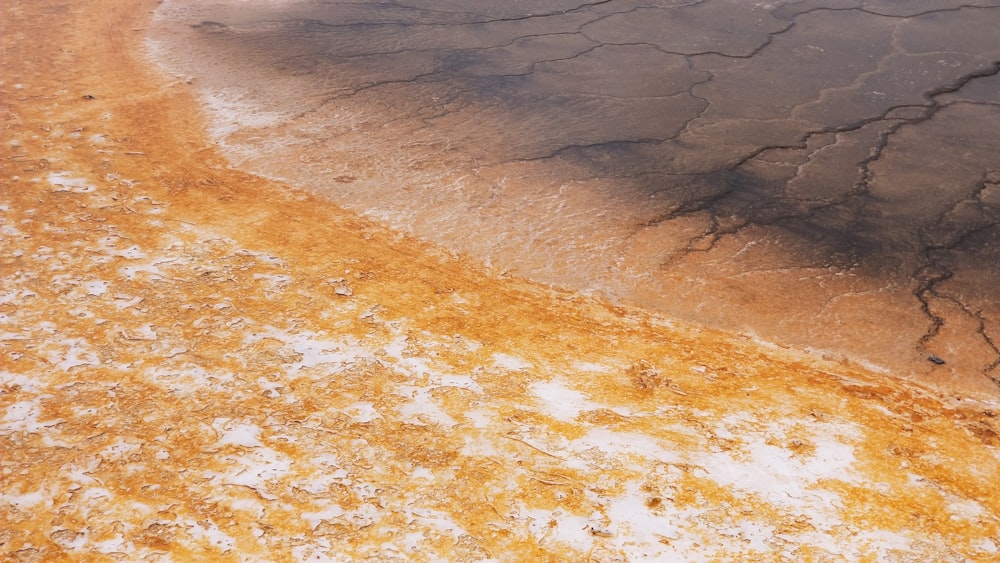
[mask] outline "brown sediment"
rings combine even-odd
[[[186,88],[151,71],[138,52],[152,2],[104,0],[89,2],[8,2],[3,5],[3,151],[0,313],[0,554],[13,561],[323,559],[573,560],[641,557],[719,559],[991,560],[1000,550],[1000,437],[995,404],[935,394],[903,380],[746,338],[696,327],[495,273],[339,209],[317,197],[231,169],[206,139],[198,111]]]

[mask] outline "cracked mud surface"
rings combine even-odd
[[[963,398],[843,361],[716,330],[495,272],[339,208],[327,199],[232,168],[209,139],[190,87],[162,74],[143,55],[144,34],[157,0],[26,0],[0,3],[0,150],[0,561],[629,561],[994,561],[1000,553],[1000,401]],[[956,329],[949,315],[966,314],[965,330],[989,338],[989,317],[952,293],[990,298],[968,273],[976,266],[942,256],[922,264],[917,291],[929,317],[942,319],[924,344],[930,346]],[[982,230],[955,239],[949,222],[986,224],[996,195],[989,177],[924,234],[936,249],[970,243]],[[971,100],[991,90],[970,86],[956,93]]]
[[[1000,3],[959,1],[645,2],[614,0],[594,2],[323,2],[239,3],[172,1],[158,8],[148,45],[156,58],[200,93],[228,158],[241,167],[318,191],[346,207],[511,272],[577,289],[600,291],[614,299],[697,322],[842,354],[965,392],[997,395],[1000,372],[1000,53]]]

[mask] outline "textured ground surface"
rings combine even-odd
[[[209,143],[187,87],[153,72],[142,56],[143,33],[153,1],[5,2],[2,8],[3,181],[0,191],[0,559],[19,561],[104,560],[150,561],[429,560],[747,560],[992,561],[1000,554],[1000,426],[997,405],[928,392],[904,380],[757,341],[719,333],[501,276],[377,226],[304,193],[230,169]]]
[[[210,109],[213,138],[223,142],[226,156],[244,167],[328,194],[342,205],[533,279],[589,290],[688,320],[850,355],[932,382],[1000,394],[1000,188],[1000,2],[952,0],[661,1],[256,2],[168,0],[157,11],[150,44],[159,60],[190,84]]]

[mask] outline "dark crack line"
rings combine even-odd
[[[945,323],[945,319],[932,311],[932,299],[943,299],[937,292],[937,286],[953,277],[953,271],[939,269],[934,265],[925,265],[916,272],[914,277],[919,282],[913,293],[919,302],[922,312],[930,320],[930,325],[923,335],[918,339],[917,348],[922,352],[927,352],[927,346],[940,332]]]
[[[941,264],[941,260],[935,255],[952,251],[978,232],[997,225],[997,221],[992,221],[957,235],[950,244],[934,244],[929,241],[926,230],[921,231],[922,250],[918,253],[924,263],[915,273],[913,277],[922,281],[913,292],[924,314],[929,320],[929,328],[918,342],[918,349],[924,351],[931,340],[938,335],[945,320],[930,310],[930,302],[932,298],[941,298],[936,289],[940,284],[953,276],[953,272]],[[929,97],[935,104],[919,122],[927,121],[942,108],[953,104],[937,104],[935,97],[948,93],[954,92],[975,79],[994,75],[1000,72],[1000,60],[991,66],[992,72],[983,71],[976,73],[957,87],[945,89]],[[971,195],[940,214],[936,222],[937,226],[943,224],[947,215],[963,202],[973,200],[979,201],[982,208],[981,195],[986,187],[990,175],[987,171]],[[969,314],[979,319],[979,315],[973,315],[964,304],[956,299],[950,298]],[[995,343],[987,337],[984,326],[980,333],[987,341],[988,345],[996,349]],[[985,376],[994,368],[992,367],[983,372]],[[933,275],[921,275],[929,272],[938,272]]]
[[[987,332],[987,320],[982,310],[972,311],[962,303],[958,303],[967,314],[978,322],[977,332],[985,344],[992,352],[994,359],[982,369],[982,374],[1000,388],[1000,373],[994,375],[993,373],[1000,365],[1000,347]]]
[[[690,58],[685,58],[689,69],[695,72],[701,72],[706,74],[704,79],[691,82],[686,91],[679,92],[675,94],[664,96],[650,96],[641,99],[665,99],[686,96],[702,101],[702,107],[677,127],[675,132],[665,137],[633,139],[618,139],[587,144],[576,144],[566,145],[541,156],[521,159],[511,162],[529,162],[554,159],[568,152],[593,149],[608,146],[654,144],[660,144],[676,139],[707,111],[711,104],[710,99],[694,94],[694,90],[699,86],[714,79],[713,74],[706,70],[695,68]],[[599,48],[600,44],[594,48]]]
[[[688,52],[667,50],[652,42],[629,42],[619,43],[598,41],[586,34],[585,28],[605,19],[630,13],[643,9],[664,9],[671,10],[682,9],[702,4],[703,0],[689,4],[668,7],[636,6],[628,10],[595,15],[594,19],[578,25],[575,32],[562,32],[550,34],[527,34],[500,45],[481,47],[472,47],[465,50],[486,50],[505,47],[527,38],[555,35],[580,35],[595,44],[595,48],[602,46],[648,46],[662,53],[686,57],[693,57],[713,55],[733,59],[751,59],[772,43],[775,37],[786,33],[795,27],[796,19],[800,16],[822,11],[839,12],[857,11],[880,17],[903,19],[914,18],[936,13],[957,11],[963,9],[988,9],[998,7],[969,5],[931,10],[905,15],[886,14],[860,7],[843,8],[817,7],[793,13],[787,20],[776,12],[770,13],[773,17],[783,19],[788,23],[782,28],[767,33],[767,38],[746,54],[736,54],[719,51],[704,51]],[[370,26],[399,26],[403,27],[424,26],[461,26],[486,25],[565,15],[572,13],[582,13],[593,7],[611,3],[615,0],[603,0],[598,2],[586,3],[571,9],[517,17],[457,22],[357,22],[342,24],[330,24],[319,20],[303,19],[290,22],[334,29]],[[414,48],[331,57],[338,60],[402,54],[412,52],[432,52],[442,50],[435,48]],[[474,12],[456,12],[424,9],[393,3],[402,8],[428,13],[463,14],[474,14]],[[285,62],[316,55],[309,53],[287,58]],[[535,64],[571,59],[575,57],[532,62],[532,68]],[[289,24],[289,20],[265,21],[261,23]]]
[[[980,9],[985,10],[1000,8],[1000,5],[994,4],[988,5],[964,4],[961,5],[943,8],[939,8],[906,14],[893,14],[881,12],[870,8],[862,7],[853,8],[853,10],[877,16],[898,19],[912,19],[934,14],[955,12],[970,9],[976,10]],[[836,10],[831,7],[830,10]]]
[[[941,104],[935,99],[946,94],[957,92],[974,80],[1000,74],[1000,61],[995,61],[988,66],[966,74],[945,85],[925,92],[923,97],[929,102],[923,105],[901,104],[887,108],[882,114],[861,119],[852,123],[808,131],[793,143],[777,145],[767,145],[758,148],[726,167],[732,171],[741,168],[750,161],[770,151],[779,150],[805,150],[812,138],[821,135],[852,132],[872,124],[885,121],[894,123],[880,137],[880,142],[872,149],[872,155],[858,164],[863,177],[848,194],[848,198],[868,194],[868,185],[873,176],[870,170],[871,164],[879,160],[893,135],[905,126],[923,123],[933,118],[939,110],[953,103]],[[574,144],[561,147],[545,155],[522,160],[533,161],[555,158],[569,151],[627,144],[656,144],[674,140],[707,110],[707,105],[672,135],[660,138],[616,140],[584,145]],[[893,113],[903,109],[921,109],[921,115],[912,118],[888,117]],[[707,205],[719,202],[737,191],[735,187],[703,200]],[[705,80],[692,84],[687,94],[711,104],[704,98],[693,93],[697,86],[713,80],[711,75]],[[704,204],[690,209],[695,212],[706,210]],[[847,199],[823,206],[829,207],[846,203]]]
[[[663,53],[687,57],[695,57],[716,56],[731,59],[750,59],[756,56],[766,48],[772,44],[776,37],[788,33],[797,25],[797,19],[801,16],[819,12],[860,12],[875,16],[903,20],[920,17],[932,14],[958,11],[962,9],[983,9],[1000,8],[1000,6],[988,6],[964,5],[962,6],[928,10],[912,14],[902,15],[887,14],[860,7],[838,8],[823,6],[792,13],[788,18],[781,16],[777,11],[768,13],[773,17],[786,22],[785,26],[779,29],[767,32],[767,37],[749,51],[745,53],[734,53],[710,50],[685,52],[665,49],[655,43],[649,42],[598,42],[603,45],[624,46],[649,46]],[[643,9],[664,10],[682,9],[692,5],[657,7],[639,6],[627,11],[614,13],[590,22],[585,23],[580,26],[579,33],[591,41],[598,41],[585,33],[585,28],[607,18],[625,14]]]
[[[1000,372],[995,375],[992,373],[1000,367],[1000,344],[994,341],[987,331],[987,320],[982,311],[977,311],[975,316],[979,322],[978,332],[986,343],[989,348],[991,348],[996,358],[982,371],[994,384],[1000,387]]]
[[[941,213],[935,223],[935,228],[944,225],[948,216],[964,204],[974,202],[988,219],[953,236],[951,240],[945,243],[933,243],[928,240],[927,228],[921,231],[923,249],[920,254],[924,261],[915,278],[921,281],[914,293],[930,323],[929,327],[918,343],[918,349],[925,353],[931,341],[938,335],[946,320],[931,311],[931,299],[940,299],[950,301],[961,309],[964,314],[978,323],[977,332],[983,342],[992,352],[994,359],[982,369],[981,373],[1000,387],[1000,375],[995,376],[991,374],[1000,364],[1000,348],[987,332],[987,320],[982,310],[974,311],[958,297],[951,295],[941,295],[936,288],[954,275],[952,270],[942,265],[939,255],[946,255],[961,246],[978,233],[1000,226],[1000,216],[983,203],[982,197],[988,186],[996,185],[990,181],[994,172],[986,171],[969,196],[953,204],[951,208]]]
[[[813,137],[825,134],[835,134],[856,131],[868,125],[884,121],[892,122],[887,129],[882,131],[869,156],[859,163],[858,167],[862,175],[860,180],[842,197],[812,208],[804,215],[792,212],[771,218],[767,221],[744,219],[737,221],[734,226],[723,229],[718,229],[719,221],[711,211],[712,207],[735,194],[741,188],[734,186],[710,196],[687,202],[659,216],[638,225],[628,237],[633,236],[643,229],[653,227],[662,222],[709,211],[712,223],[708,230],[688,241],[684,252],[710,252],[723,237],[737,234],[752,225],[767,226],[779,226],[787,221],[812,220],[823,210],[844,205],[853,199],[865,197],[869,194],[869,184],[875,178],[870,166],[879,160],[888,146],[891,138],[904,126],[920,124],[932,119],[942,108],[964,102],[938,103],[937,98],[943,95],[959,91],[974,80],[1000,74],[1000,61],[995,61],[991,65],[966,74],[943,86],[930,90],[923,95],[930,102],[925,105],[900,105],[889,108],[879,116],[863,119],[851,124],[806,132],[794,145],[772,145],[759,148],[730,167],[729,171],[735,171],[762,154],[774,150],[805,150]],[[930,335],[921,340],[921,347],[938,333],[944,321],[931,314],[926,296],[934,294],[934,288],[941,280],[926,286],[922,285],[915,290],[915,295],[921,302],[921,308],[931,321]],[[889,118],[890,114],[901,109],[923,109],[921,115],[911,118]],[[856,267],[861,258],[853,253],[846,257],[849,262],[848,267]],[[858,225],[862,219],[860,211],[864,206],[864,202],[854,214],[852,227]],[[670,260],[660,265],[669,268]],[[855,232],[855,228],[848,228],[849,233]]]
[[[542,18],[562,15],[584,11],[599,6],[612,3],[616,0],[600,0],[593,2],[583,3],[573,8],[566,9],[539,14],[529,14],[524,16],[511,18],[498,18],[487,20],[483,22],[472,22],[475,23],[490,23],[512,21],[521,21],[536,18]],[[395,5],[405,9],[409,9],[425,13],[462,14],[476,16],[482,15],[475,12],[457,12],[442,10],[431,10],[407,5],[401,2],[391,2]]]
[[[897,14],[881,12],[869,7],[859,6],[840,8],[825,6],[819,6],[800,11],[791,11],[791,19],[794,19],[801,15],[808,14],[820,11],[840,12],[855,11],[875,16],[903,20],[922,17],[933,14],[955,12],[967,9],[995,9],[1000,8],[1000,5],[996,4],[981,5],[977,4],[962,4],[962,5],[931,9],[904,14]],[[784,17],[780,14],[785,11],[783,5],[771,13],[777,17]],[[793,8],[795,4],[790,4],[789,7]]]
[[[591,143],[574,144],[564,145],[557,148],[541,156],[530,157],[511,160],[508,162],[517,163],[528,163],[555,159],[567,153],[586,150],[621,146],[657,144],[670,139],[671,137],[664,138],[648,138],[616,139]],[[684,93],[680,93],[673,96],[668,96],[665,98],[677,97],[687,95]]]
[[[692,52],[674,51],[663,48],[655,43],[641,42],[611,43],[604,43],[605,45],[624,46],[636,46],[643,45],[650,46],[663,53],[687,57],[693,57],[716,56],[732,59],[750,59],[756,56],[773,42],[776,37],[789,31],[795,26],[795,22],[790,22],[784,28],[768,33],[768,37],[761,42],[761,44],[755,47],[745,54],[735,54],[718,51],[698,51]],[[581,32],[588,40],[592,38]]]
[[[581,13],[591,8],[615,2],[612,0],[601,0],[595,2],[585,3],[573,8],[536,14],[529,14],[522,16],[473,19],[465,21],[443,22],[408,21],[361,21],[346,23],[329,23],[321,20],[311,19],[285,20],[261,20],[261,23],[286,24],[290,22],[309,25],[331,30],[344,29],[356,29],[366,27],[374,28],[381,27],[455,27],[509,23],[563,16],[570,14]],[[438,10],[431,10],[410,6],[392,1],[392,4],[406,10],[412,10],[418,13],[433,14],[465,15],[482,16],[474,12],[453,12]]]
[[[527,72],[488,76],[493,79],[524,77],[534,73],[538,64],[572,60],[607,45],[637,45],[649,46],[663,53],[684,57],[690,69],[708,73],[705,79],[691,83],[686,92],[656,98],[663,99],[677,96],[685,93],[703,102],[704,106],[671,135],[663,137],[654,137],[610,140],[599,143],[566,145],[542,156],[525,159],[531,161],[558,157],[567,151],[596,148],[602,145],[635,144],[655,144],[675,140],[706,112],[711,104],[710,100],[694,93],[698,87],[714,80],[712,73],[696,68],[692,57],[710,54],[733,58],[751,58],[772,43],[774,38],[794,28],[797,17],[820,11],[861,11],[877,16],[903,19],[941,12],[951,12],[963,7],[982,8],[978,6],[966,6],[926,11],[905,16],[881,14],[856,7],[840,9],[820,6],[792,14],[784,28],[770,32],[765,40],[747,55],[735,55],[719,52],[684,53],[665,50],[654,44],[644,42],[603,44],[586,35],[584,28],[603,19],[648,8],[644,6],[637,6],[624,11],[605,14],[578,26],[576,32],[563,32],[559,35],[579,34],[595,45],[571,56],[532,61]],[[926,106],[901,105],[892,107],[881,115],[864,119],[851,124],[806,132],[795,144],[763,146],[733,164],[730,168],[735,169],[766,152],[773,150],[803,150],[814,135],[853,131],[872,123],[886,119],[890,112],[909,107],[936,107],[933,103]],[[474,77],[446,70],[446,64],[440,61],[434,70],[406,78],[377,81],[351,88],[346,88],[322,98],[316,109],[304,111],[292,119],[298,119],[333,101],[353,97],[364,91],[392,84],[402,84],[429,79],[440,74],[442,78],[434,81],[441,82],[452,76]],[[500,18],[446,25],[477,25],[583,12],[594,7],[611,3],[615,0],[605,0],[598,2],[586,3],[571,9],[511,18]],[[959,84],[929,92],[924,96],[933,102],[933,97],[958,90],[967,82],[978,77],[995,74],[1000,63],[981,74],[972,73]],[[381,53],[363,54],[356,57],[398,54],[410,52],[435,52],[441,49],[403,49]],[[528,34],[500,46],[475,48],[480,51],[512,45],[523,38],[549,35],[545,34]],[[309,20],[309,23],[330,27],[352,27],[369,23],[331,24]],[[917,122],[932,118],[934,109],[927,115],[910,121]],[[368,22],[372,25],[409,25],[383,22]],[[670,7],[663,9],[682,9],[699,3]],[[396,2],[397,7],[416,9]],[[344,60],[355,57],[335,57]],[[316,56],[310,53],[299,57]],[[773,17],[783,17],[772,12]]]
[[[920,124],[930,120],[943,108],[963,102],[939,103],[936,98],[946,94],[957,92],[975,80],[1000,74],[1000,61],[995,61],[988,66],[968,73],[945,85],[926,92],[923,96],[929,101],[924,105],[904,104],[893,106],[885,110],[881,115],[865,118],[849,124],[808,131],[793,144],[771,145],[760,147],[731,165],[731,169],[735,170],[767,152],[777,150],[804,150],[808,148],[809,141],[816,136],[831,134],[839,134],[857,131],[866,126],[880,122],[894,122],[880,136],[879,140],[872,149],[870,156],[860,162],[858,166],[862,174],[862,178],[852,189],[853,194],[863,194],[868,192],[868,186],[874,175],[870,168],[871,164],[879,160],[894,134],[904,127]],[[889,117],[892,113],[904,109],[922,109],[921,115],[910,118],[896,117]]]
[[[947,322],[944,318],[929,311],[931,298],[950,302],[958,307],[963,314],[977,323],[976,333],[991,352],[994,359],[981,368],[980,373],[1000,388],[1000,374],[994,375],[990,373],[1000,367],[1000,347],[987,332],[987,320],[982,310],[973,311],[969,306],[956,297],[949,295],[941,295],[937,292],[936,287],[931,287],[925,297],[926,301],[921,301],[927,306],[924,310],[934,321],[928,332],[924,334],[919,343],[919,350],[926,353],[928,344],[936,337]],[[951,277],[951,272],[947,272],[949,276],[934,282],[934,286],[944,282]]]

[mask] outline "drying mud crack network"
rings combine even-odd
[[[537,281],[601,293],[618,303],[639,306],[691,321],[842,355],[963,392],[997,396],[998,286],[997,122],[1000,109],[1000,4],[993,2],[824,1],[755,3],[737,1],[521,3],[514,5],[415,3],[268,4],[233,12],[227,3],[172,1],[158,7],[147,44],[166,71],[191,80],[191,88],[208,109],[211,135],[231,162],[266,177],[293,182],[399,230]],[[928,289],[921,275],[929,268],[954,273]]]

